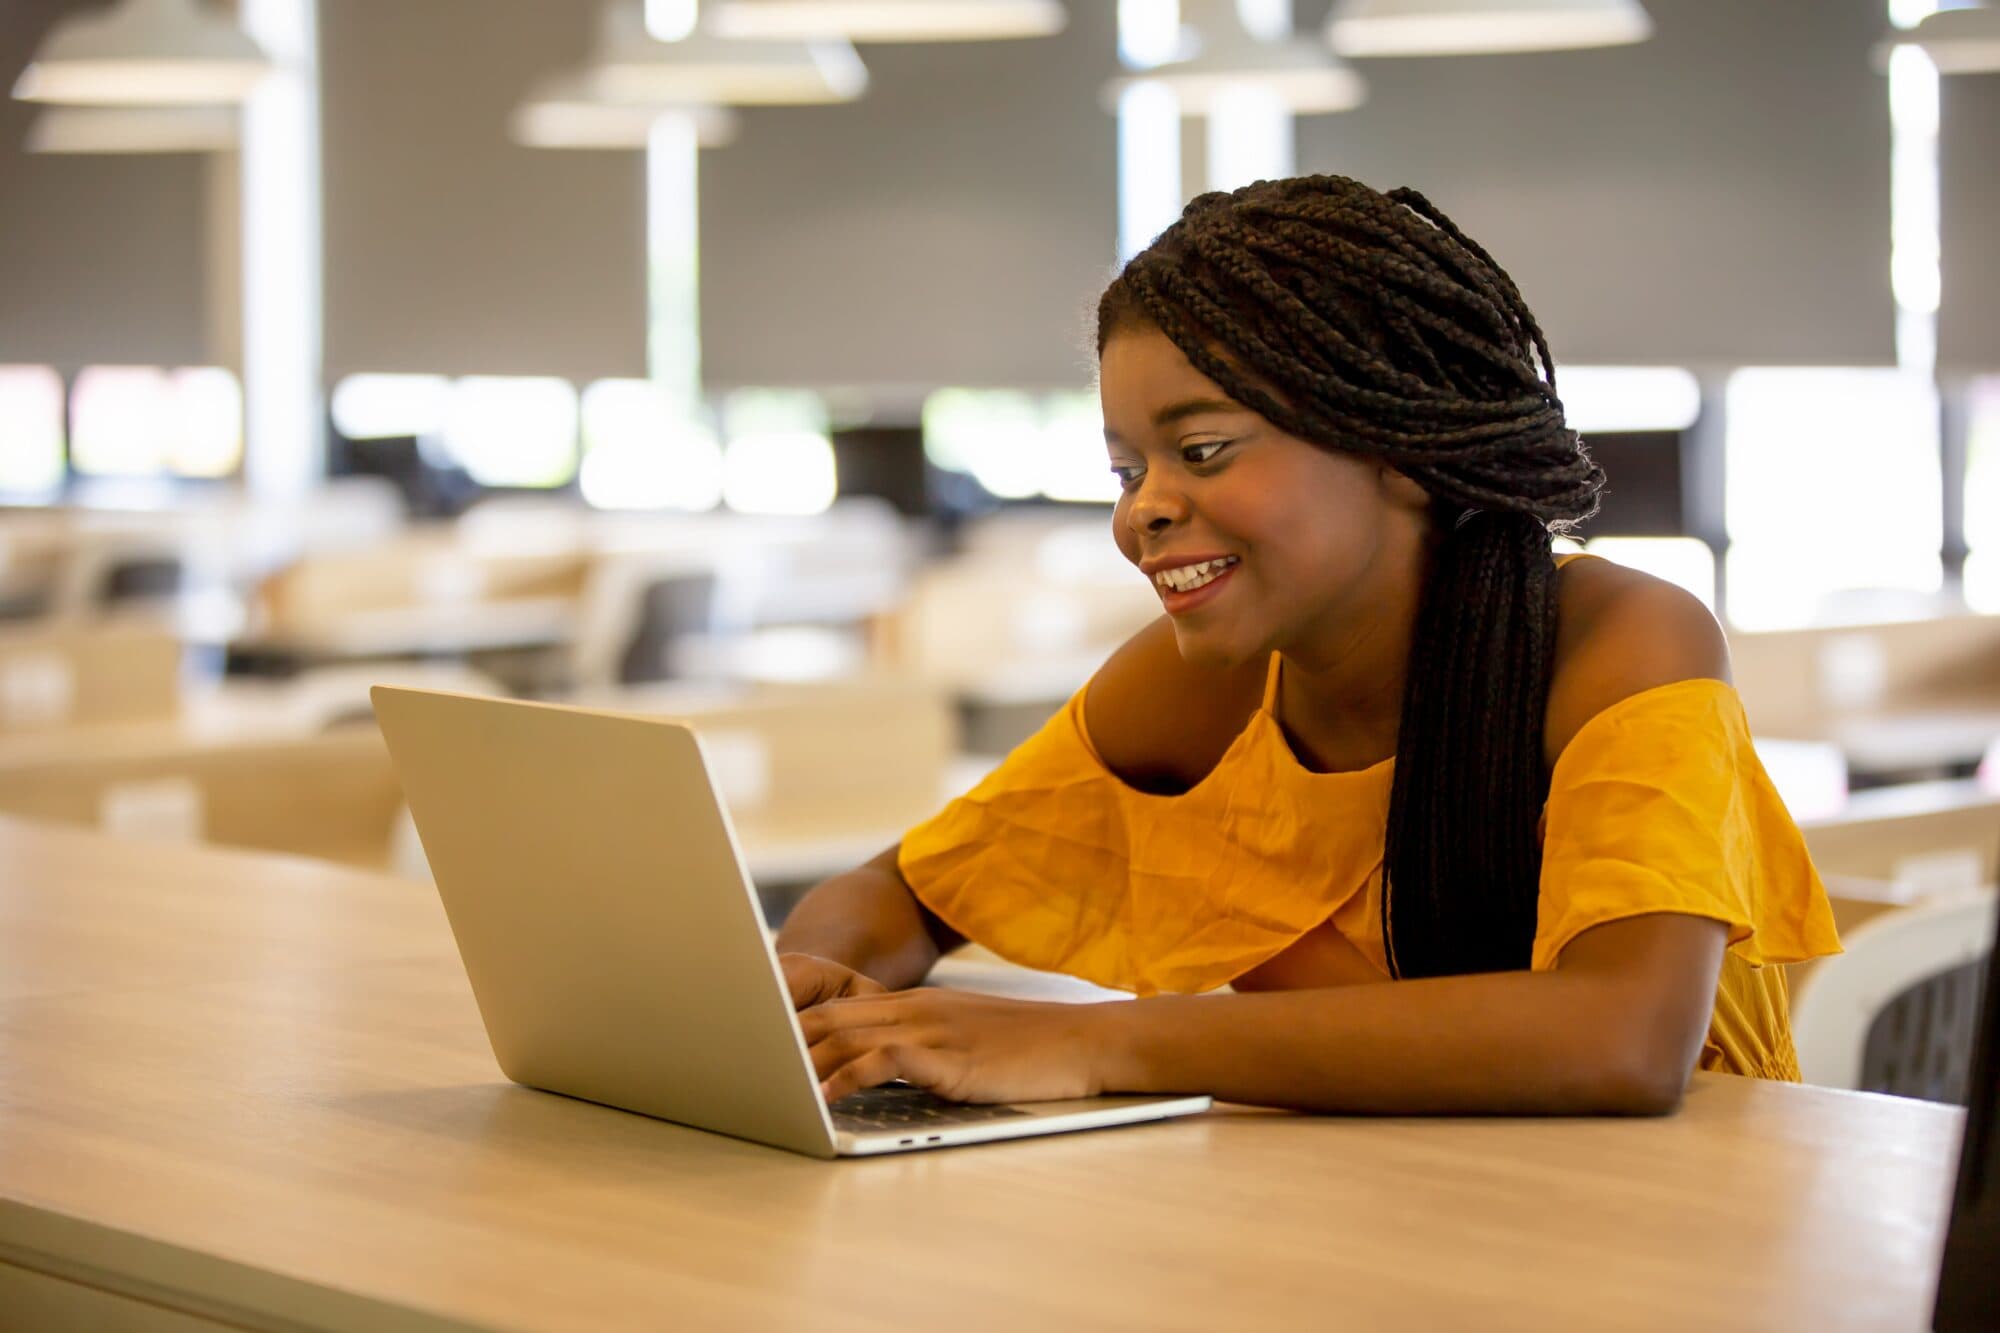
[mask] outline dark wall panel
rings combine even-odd
[[[357,371],[559,374],[581,380],[645,372],[644,169],[637,152],[565,152],[519,148],[506,136],[509,113],[536,77],[580,63],[594,38],[596,0],[320,0],[324,155],[325,353],[329,380]]]
[[[88,363],[199,364],[205,361],[205,162],[193,155],[116,157],[31,155],[21,147],[37,108],[5,96],[57,14],[92,7],[59,0],[5,0],[0,5],[0,362],[50,363],[70,369]]]
[[[1893,361],[1893,314],[1889,281],[1889,134],[1886,80],[1872,69],[1868,52],[1887,26],[1882,0],[1646,0],[1657,29],[1651,41],[1629,47],[1545,54],[1356,62],[1370,83],[1371,99],[1354,113],[1304,119],[1298,132],[1301,170],[1350,174],[1381,188],[1405,183],[1422,190],[1509,268],[1547,330],[1559,361],[1720,365],[1749,363],[1884,364]]]
[[[1985,374],[2000,373],[2000,121],[2000,73],[1946,76],[1941,87],[1940,127],[1942,300],[1939,316],[1939,361],[1941,370]]]
[[[1107,0],[1076,0],[1067,32],[1051,38],[949,45],[863,47],[873,84],[864,99],[844,106],[748,111],[739,143],[704,155],[701,182],[704,368],[710,384],[868,385],[1082,385],[1091,376],[1084,317],[1116,258],[1116,122],[1097,104],[1099,86],[1116,71],[1115,6]]]

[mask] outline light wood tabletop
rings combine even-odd
[[[575,635],[576,605],[574,597],[545,596],[355,610],[319,626],[286,628],[244,636],[232,642],[232,649],[245,654],[294,658],[313,663],[361,661],[403,657],[429,657],[557,646],[569,642]]]
[[[0,819],[0,1310],[32,1327],[620,1328],[849,1329],[944,1322],[955,1328],[1916,1329],[1926,1327],[1961,1112],[1904,1100],[1699,1075],[1678,1115],[1656,1120],[1322,1119],[1227,1106],[1185,1121],[873,1159],[825,1163],[507,1084],[493,1062],[435,895],[418,884],[293,859],[189,847],[149,847]]]

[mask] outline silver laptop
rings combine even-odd
[[[884,1153],[1154,1120],[1206,1110],[1208,1097],[1110,1097],[1004,1106],[960,1105],[896,1084],[825,1105],[726,810],[718,798],[695,731],[671,720],[377,685],[371,695],[497,1060],[505,1075],[518,1083],[819,1157]]]

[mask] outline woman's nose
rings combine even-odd
[[[1169,528],[1186,510],[1185,500],[1173,487],[1149,474],[1142,482],[1131,509],[1129,522],[1134,531],[1157,535]]]

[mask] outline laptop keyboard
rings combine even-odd
[[[956,1103],[940,1098],[924,1089],[908,1085],[883,1085],[846,1096],[828,1107],[837,1128],[853,1132],[888,1132],[923,1129],[1020,1117],[1028,1114],[1011,1106]]]

